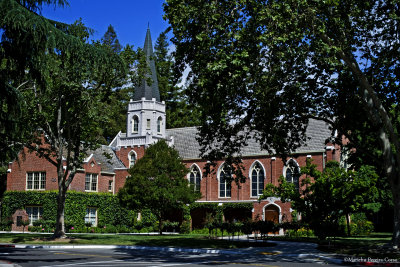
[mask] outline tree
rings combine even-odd
[[[348,135],[352,124],[359,125],[350,112],[356,107],[362,108],[367,124],[376,131],[383,160],[382,165],[391,188],[394,205],[394,228],[392,242],[396,249],[400,243],[400,153],[400,144],[397,129],[400,108],[398,102],[400,92],[398,51],[400,47],[399,34],[400,6],[397,1],[367,1],[355,0],[303,1],[290,0],[274,1],[206,1],[201,3],[178,0],[168,0],[164,7],[165,13],[175,36],[172,40],[176,47],[176,58],[180,71],[187,65],[191,68],[189,94],[191,102],[200,106],[203,112],[200,132],[204,156],[211,155],[220,149],[220,154],[232,154],[241,150],[252,130],[263,149],[285,156],[305,141],[304,133],[309,118],[317,118],[327,122],[337,129],[340,137]]]
[[[347,219],[351,213],[370,210],[376,211],[380,208],[380,204],[375,202],[379,196],[377,185],[378,181],[378,177],[374,169],[370,166],[362,166],[359,171],[347,171],[339,166],[339,162],[328,162],[325,169],[322,173],[316,169],[316,165],[311,163],[311,160],[307,160],[307,165],[301,168],[301,172],[306,175],[298,191],[293,183],[288,182],[281,176],[279,186],[268,184],[261,199],[272,196],[276,196],[280,197],[282,201],[290,201],[294,209],[302,214],[302,222],[308,223],[318,237],[322,239],[337,234],[339,227],[339,219],[345,215]],[[350,233],[348,220],[348,235]]]
[[[25,125],[20,121],[25,109],[25,104],[21,92],[26,87],[29,80],[35,80],[40,84],[44,82],[44,74],[47,67],[44,58],[47,50],[56,48],[69,49],[74,49],[79,41],[64,32],[68,25],[46,19],[36,13],[42,4],[47,4],[57,6],[64,6],[68,4],[66,0],[28,1],[5,0],[0,2],[0,30],[1,34],[0,53],[0,164],[5,165],[16,157],[18,153],[23,146],[24,141],[28,138],[31,131],[30,125]]]
[[[171,147],[164,141],[160,141],[146,148],[145,154],[129,171],[130,176],[127,179],[123,188],[118,192],[118,196],[122,205],[130,209],[140,211],[144,209],[149,209],[157,218],[159,225],[159,233],[162,234],[162,228],[165,217],[170,211],[177,209],[182,209],[183,205],[191,204],[200,197],[199,193],[194,191],[189,185],[186,176],[188,170],[183,163],[176,150]]]
[[[188,103],[184,88],[178,86],[179,79],[176,78],[174,72],[174,63],[173,54],[169,50],[168,38],[167,37],[168,29],[160,34],[156,41],[155,48],[156,66],[159,89],[161,98],[166,104],[166,128],[172,128],[196,126],[200,124],[199,118],[200,116],[200,110],[195,106]]]
[[[117,53],[121,52],[122,48],[121,44],[120,44],[113,26],[109,24],[108,28],[101,41],[104,45],[109,46],[113,51],[113,52]]]
[[[98,135],[103,117],[98,104],[107,88],[111,88],[114,81],[125,74],[124,63],[116,54],[86,42],[91,31],[79,21],[71,25],[48,20],[36,13],[42,4],[62,4],[67,2],[61,1],[20,1],[6,0],[1,2],[1,29],[3,30],[1,51],[3,55],[1,69],[2,80],[1,81],[2,89],[7,88],[16,93],[19,98],[8,98],[2,105],[1,113],[6,112],[16,101],[23,109],[12,123],[20,128],[25,127],[23,134],[26,133],[27,137],[13,140],[21,145],[25,145],[32,151],[45,158],[57,168],[58,180],[57,212],[56,227],[54,237],[65,237],[64,214],[66,192],[75,175],[76,171],[81,165],[87,150],[95,148],[98,141]]]

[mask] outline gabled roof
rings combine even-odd
[[[167,140],[173,136],[175,148],[183,159],[200,159],[200,146],[196,140],[197,128],[195,127],[187,127],[183,128],[167,129],[166,132]],[[310,119],[306,132],[307,139],[306,144],[298,148],[294,153],[303,153],[320,152],[325,150],[325,145],[326,141],[331,135],[331,131],[326,123],[318,120]],[[247,156],[266,155],[270,154],[266,150],[262,150],[259,144],[254,137],[248,140],[248,145],[242,148],[242,156],[246,157]]]
[[[146,75],[146,78],[151,78],[151,84],[149,85],[145,79],[142,80],[140,85],[135,88],[134,101],[140,101],[143,97],[147,100],[152,100],[154,97],[156,101],[160,102],[160,95],[158,86],[158,82],[155,64],[154,57],[152,42],[151,37],[150,30],[148,27],[147,31],[143,50],[146,56],[146,60],[149,68],[150,68],[150,74]]]
[[[92,158],[93,157],[97,163],[100,163],[101,169],[101,171],[108,172],[114,172],[116,168],[117,169],[126,168],[123,163],[119,160],[112,148],[108,146],[102,145],[102,146],[95,150],[89,151],[88,154],[89,155],[93,154]]]

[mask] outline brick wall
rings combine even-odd
[[[27,172],[46,172],[46,183],[45,190],[58,190],[58,184],[57,171],[55,166],[45,159],[38,157],[35,153],[31,153],[25,148],[19,155],[17,160],[9,164],[9,168],[12,171],[7,174],[7,190],[23,191],[27,190],[26,184],[27,180]],[[89,162],[84,163],[81,170],[78,170],[68,190],[72,190],[84,192],[85,190],[85,181],[86,173],[98,174],[97,185],[97,192],[108,192],[109,181],[114,181],[114,174],[104,173],[101,172],[101,165],[96,162],[94,158],[90,158]]]

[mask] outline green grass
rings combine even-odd
[[[214,249],[221,248],[245,248],[253,246],[271,246],[274,244],[260,242],[256,244],[247,242],[238,242],[226,240],[212,239],[208,239],[208,237],[203,235],[156,235],[152,236],[144,235],[117,235],[95,234],[79,234],[69,235],[69,238],[62,240],[58,239],[53,241],[48,238],[52,235],[34,234],[26,234],[0,233],[0,243],[25,244],[30,244],[45,245],[54,244],[95,245],[125,245],[148,246],[179,247],[202,248],[210,248]]]

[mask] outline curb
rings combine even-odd
[[[42,249],[123,249],[130,250],[128,249],[156,251],[175,252],[188,252],[195,253],[218,254],[231,254],[229,255],[237,254],[235,255],[242,254],[248,254],[248,252],[240,251],[227,250],[213,249],[195,249],[185,248],[163,247],[158,247],[136,246],[114,245],[54,245],[0,245],[0,247],[8,247],[22,249],[26,248],[35,249],[35,248]]]

